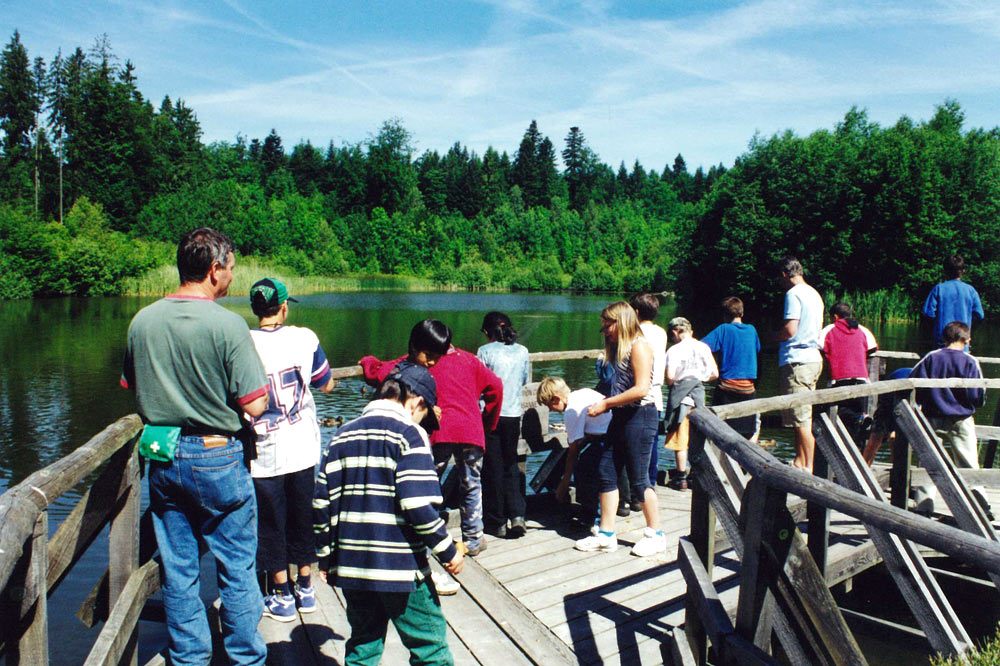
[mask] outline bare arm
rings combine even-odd
[[[652,357],[652,350],[644,340],[641,340],[633,346],[631,360],[635,385],[622,393],[594,403],[588,410],[588,416],[596,416],[605,412],[611,408],[632,403],[641,400],[649,391],[651,379]]]
[[[578,459],[579,452],[586,440],[586,438],[568,443],[564,472],[562,478],[556,490],[556,496],[558,501],[563,502],[568,502],[568,490],[572,477],[576,460]]]
[[[268,406],[268,395],[266,393],[261,396],[241,406],[245,413],[252,418],[260,417],[266,410]]]
[[[786,319],[781,327],[774,335],[774,339],[779,342],[788,340],[795,336],[797,332],[799,323],[799,319]]]
[[[336,385],[336,381],[331,376],[327,383],[323,386],[318,388],[321,392],[327,394],[331,393]]]

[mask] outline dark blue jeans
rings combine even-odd
[[[657,412],[654,404],[622,407],[612,409],[612,419],[608,429],[607,439],[611,446],[605,446],[599,466],[600,492],[608,492],[618,489],[617,481],[618,471],[624,467],[627,471],[632,495],[642,501],[646,489],[653,487],[649,480],[649,463],[653,440],[657,426]]]
[[[154,528],[161,558],[162,590],[168,631],[171,662],[176,666],[209,663],[212,657],[212,644],[204,605],[200,597],[199,540],[205,543],[215,559],[221,603],[220,615],[224,645],[231,664],[264,665],[267,654],[266,644],[256,629],[263,613],[263,603],[255,573],[255,558],[257,546],[257,507],[250,475],[244,464],[242,443],[232,437],[224,446],[206,448],[201,437],[181,436],[174,461],[167,463],[149,461],[149,489]]]
[[[520,417],[500,417],[497,428],[487,434],[482,473],[483,513],[485,525],[492,528],[507,524],[507,520],[525,516],[525,476],[519,467],[517,450],[520,433]]]

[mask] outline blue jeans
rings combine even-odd
[[[618,489],[626,498],[629,491],[642,502],[645,490],[653,486],[649,481],[649,463],[653,437],[656,433],[657,417],[655,405],[617,407],[612,410],[612,418],[607,434],[608,445],[602,450],[602,456],[599,464],[600,492],[610,492]],[[618,474],[622,468],[626,469],[629,477],[630,489],[618,488]]]
[[[477,546],[483,537],[484,531],[482,492],[482,471],[484,448],[470,444],[450,443],[439,443],[432,446],[432,451],[435,467],[439,478],[443,478],[449,460],[454,456],[456,471],[459,475],[459,483],[461,526],[464,541],[471,547]]]
[[[244,464],[242,443],[232,438],[222,447],[206,448],[201,437],[181,436],[173,463],[149,462],[149,487],[154,529],[162,562],[161,573],[163,598],[170,641],[169,652],[173,665],[208,664],[212,656],[211,638],[204,605],[200,597],[199,541],[204,542],[215,558],[221,602],[220,616],[225,649],[231,664],[265,664],[267,648],[257,629],[264,608],[255,573],[255,559],[257,544],[257,509],[251,478]]]

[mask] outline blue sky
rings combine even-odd
[[[17,28],[32,58],[89,47],[105,32],[117,56],[135,63],[141,92],[157,104],[165,94],[185,100],[198,114],[206,141],[234,139],[237,133],[262,138],[275,127],[288,150],[302,138],[320,146],[365,141],[387,118],[398,117],[413,134],[417,150],[445,150],[457,140],[481,154],[489,145],[512,154],[532,118],[560,149],[570,126],[578,125],[600,158],[614,166],[635,161],[659,171],[680,152],[690,166],[733,163],[756,131],[766,136],[789,129],[801,134],[835,126],[853,104],[868,110],[870,119],[889,126],[903,114],[924,121],[945,98],[957,99],[966,112],[966,127],[1000,125],[1000,4],[967,0],[858,1],[762,0],[743,2],[656,0],[601,1],[491,0],[461,2],[309,0],[276,3],[257,0],[87,0],[0,0],[0,27],[4,44]]]

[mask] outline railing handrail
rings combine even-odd
[[[860,521],[951,556],[960,561],[978,566],[994,573],[1000,573],[1000,544],[971,534],[962,530],[850,491],[831,481],[801,470],[782,462],[763,449],[740,436],[709,408],[694,409],[689,415],[692,425],[725,453],[738,462],[750,475],[779,490],[793,494],[854,518]]]
[[[35,522],[42,511],[95,470],[138,433],[142,423],[137,414],[129,414],[110,425],[73,452],[50,465],[33,473],[21,482],[0,495],[0,589],[5,588],[15,567],[23,552],[24,543],[32,536]]]
[[[730,419],[802,406],[838,402],[844,400],[900,391],[907,391],[919,388],[1000,388],[1000,378],[983,378],[979,379],[961,378],[928,379],[927,378],[887,380],[832,388],[818,389],[814,391],[761,398],[711,408],[715,414],[724,419]]]

